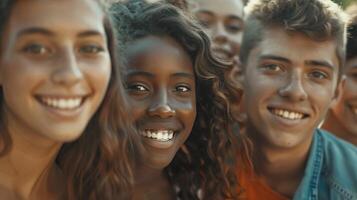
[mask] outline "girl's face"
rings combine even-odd
[[[2,39],[0,63],[0,83],[3,95],[3,105],[9,128],[13,132],[27,136],[33,140],[42,139],[60,142],[72,141],[80,136],[92,116],[99,106],[105,94],[111,74],[111,63],[103,21],[104,16],[97,2],[85,0],[18,0],[13,7],[10,17],[6,25]]]
[[[181,46],[176,41],[169,37],[160,37],[150,36],[138,40],[131,44],[128,50],[128,58],[129,64],[126,70],[126,87],[129,95],[131,106],[131,115],[134,117],[136,125],[141,135],[146,150],[147,156],[146,164],[156,169],[162,169],[170,163],[178,150],[184,143],[188,137],[192,129],[195,120],[196,112],[195,77],[191,60],[189,56]]]

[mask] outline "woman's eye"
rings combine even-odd
[[[226,25],[227,32],[228,31],[232,33],[236,33],[242,30],[242,27],[239,25],[233,24],[230,24]]]
[[[318,79],[327,79],[328,77],[328,75],[326,73],[318,71],[314,71],[310,73],[310,77]]]
[[[104,48],[100,46],[96,45],[85,45],[81,47],[80,47],[79,51],[82,53],[89,54],[94,54],[99,53],[104,51]]]
[[[136,91],[141,92],[148,91],[148,88],[143,85],[139,84],[136,84],[132,85],[128,85],[127,88],[129,91]]]
[[[22,50],[26,53],[27,53],[39,55],[46,54],[44,53],[48,53],[51,51],[48,48],[43,45],[39,44],[32,44],[25,46]]]
[[[191,91],[191,88],[187,86],[181,85],[179,86],[177,86],[176,89],[177,92],[187,92]]]

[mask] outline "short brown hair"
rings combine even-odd
[[[346,26],[347,18],[341,8],[330,0],[251,0],[246,7],[246,20],[240,54],[240,58],[244,67],[251,51],[262,39],[264,33],[263,30],[271,27],[278,26],[289,32],[299,32],[304,34],[315,41],[335,40],[337,46],[336,51],[340,67],[344,65],[345,60]]]

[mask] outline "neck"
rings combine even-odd
[[[11,193],[19,198],[26,199],[30,199],[58,189],[48,187],[54,187],[53,183],[61,182],[62,177],[60,171],[55,163],[55,158],[61,146],[61,144],[50,141],[46,141],[42,138],[32,137],[28,134],[23,132],[9,128],[9,133],[11,138],[12,144],[11,150],[7,154],[0,158],[0,191],[4,191],[9,194]]]
[[[353,133],[349,132],[339,121],[333,113],[334,112],[330,112],[328,116],[323,124],[322,128],[332,133],[338,137],[351,143],[357,146],[357,136]]]
[[[303,177],[311,143],[312,139],[306,144],[302,144],[298,146],[290,148],[285,148],[273,147],[268,145],[264,142],[259,141],[265,141],[262,138],[258,139],[252,139],[255,147],[253,153],[253,164],[255,172],[260,180],[269,186],[273,190],[283,195],[284,196],[292,198],[300,183]]]
[[[142,165],[136,168],[135,173],[134,200],[167,200],[174,199],[174,193],[167,177],[163,170],[164,169],[154,169],[146,165]]]

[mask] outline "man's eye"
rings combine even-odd
[[[263,65],[263,69],[270,71],[276,72],[281,71],[283,70],[281,66],[276,64],[265,64],[267,65]]]
[[[310,77],[318,79],[327,79],[328,77],[328,75],[326,73],[318,71],[314,71],[310,73]]]
[[[104,48],[100,46],[96,45],[85,45],[81,47],[80,47],[79,51],[82,53],[90,54],[94,54],[99,53],[104,51]]]
[[[39,44],[31,44],[26,46],[22,49],[25,53],[27,53],[39,55],[46,54],[44,53],[48,53],[51,51],[43,45]]]

